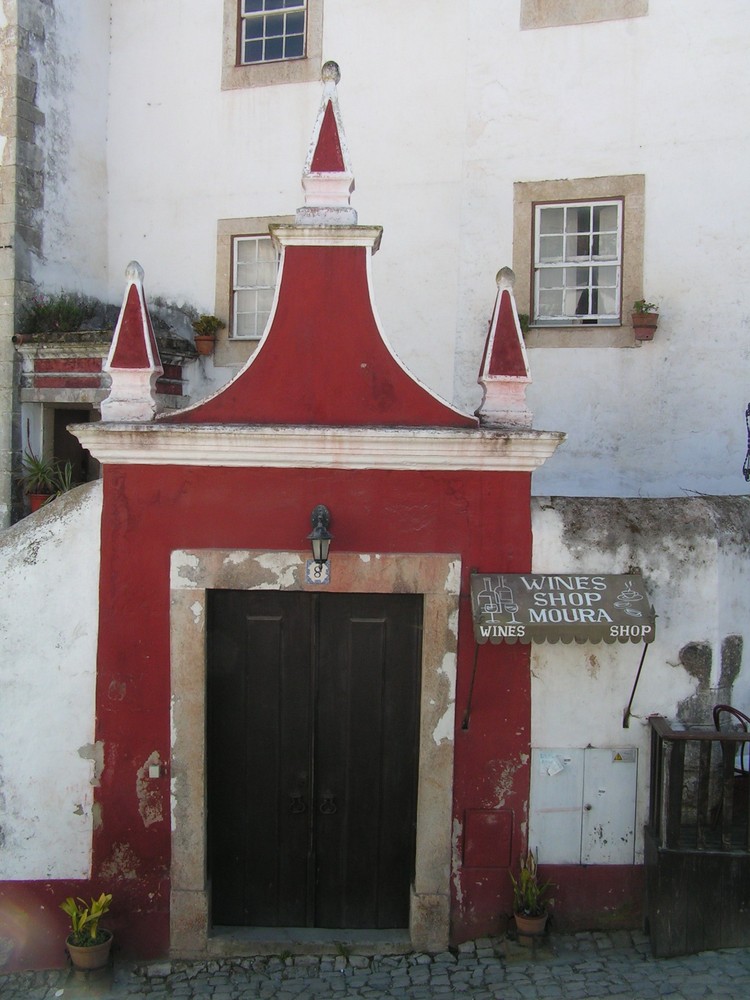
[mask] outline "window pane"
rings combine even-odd
[[[540,291],[539,296],[539,315],[543,317],[557,317],[562,315],[562,292],[556,291]]]
[[[600,287],[617,288],[618,267],[602,266],[593,268],[593,283]]]
[[[251,284],[259,286],[269,287],[273,288],[275,286],[277,269],[275,262],[260,262],[255,265],[255,277]]]
[[[283,56],[283,38],[273,38],[271,39],[267,39],[264,53],[265,61],[280,60]]]
[[[284,14],[268,16],[265,20],[265,32],[267,38],[284,36]]]
[[[255,255],[257,260],[262,261],[271,261],[274,265],[275,270],[277,266],[277,253],[272,240],[266,237],[254,239],[251,244],[255,249]]]
[[[284,50],[284,57],[288,59],[300,57],[304,54],[304,35],[299,35],[297,36],[288,36],[285,41]]]
[[[617,240],[617,234],[613,233],[606,233],[596,237],[596,242],[593,248],[595,255],[601,258],[616,258],[618,249]]]
[[[263,59],[263,45],[262,41],[249,41],[245,43],[244,48],[243,63],[250,63],[261,62]]]
[[[539,245],[539,261],[544,262],[563,261],[563,235],[558,236],[540,236]]]
[[[591,230],[591,206],[576,206],[569,209],[568,216],[568,231],[572,233],[589,233]]]
[[[562,288],[564,280],[564,269],[560,268],[546,268],[539,271],[539,289]]]
[[[541,208],[539,214],[539,228],[540,234],[557,234],[563,232],[564,220],[564,209],[560,207],[552,208]]]
[[[612,316],[616,314],[617,308],[616,294],[614,289],[600,287],[598,297],[598,311],[599,315],[607,315]]]
[[[577,258],[590,256],[590,238],[588,234],[580,234],[566,236],[566,260],[573,260]]]
[[[244,0],[243,4],[242,13],[247,14],[263,11],[263,0]]]
[[[618,211],[618,206],[613,204],[611,205],[602,205],[594,207],[594,227],[595,231],[602,232],[606,231],[615,233],[617,231]]]
[[[278,10],[282,9],[285,5],[283,0],[266,0],[265,9],[269,11],[274,10]]]
[[[245,21],[244,23],[245,39],[258,39],[263,37],[263,18],[253,18]]]
[[[305,16],[303,11],[297,13],[290,13],[286,15],[286,26],[285,30],[287,35],[296,35],[304,33]]]
[[[571,276],[573,280],[574,287],[579,288],[587,288],[589,284],[591,270],[587,267],[579,267],[571,270]]]

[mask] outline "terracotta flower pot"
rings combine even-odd
[[[643,341],[651,341],[658,326],[659,314],[654,312],[643,312],[645,313],[634,312],[631,317],[634,335],[636,340]]]
[[[216,337],[208,335],[195,334],[194,339],[195,346],[198,353],[200,355],[206,356],[211,354],[214,348]]]
[[[522,946],[529,947],[533,944],[534,940],[540,940],[544,933],[548,914],[545,913],[540,916],[532,917],[516,913],[514,916],[518,937],[518,943]]]
[[[107,965],[113,940],[112,932],[104,931],[108,938],[99,944],[81,947],[71,944],[69,937],[66,941],[66,946],[73,964],[75,968],[83,970],[93,970],[100,969]]]
[[[48,502],[51,498],[50,494],[29,493],[28,495],[31,513],[38,511],[46,502]]]

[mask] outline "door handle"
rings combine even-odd
[[[323,795],[320,805],[319,810],[321,814],[328,815],[335,814],[337,811],[337,804],[334,795],[327,793]]]
[[[290,795],[291,802],[289,811],[293,814],[301,814],[306,812],[306,804],[302,795],[298,793],[294,793]]]

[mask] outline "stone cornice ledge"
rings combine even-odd
[[[117,464],[297,468],[498,471],[535,471],[565,439],[565,433],[529,430],[374,427],[359,427],[180,424],[171,425],[105,422],[92,424],[76,424],[70,428],[85,448],[104,464]]]

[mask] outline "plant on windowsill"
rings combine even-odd
[[[66,946],[74,966],[79,969],[92,970],[102,968],[107,964],[113,939],[112,932],[99,926],[100,918],[109,911],[112,895],[102,892],[98,899],[92,898],[88,905],[83,898],[68,897],[59,907],[70,917],[71,930],[66,939]]]
[[[633,312],[631,317],[634,335],[636,340],[643,341],[648,341],[652,340],[658,325],[659,316],[657,304],[640,299],[635,302],[633,308]]]
[[[538,877],[538,865],[536,855],[530,850],[520,858],[520,871],[517,879],[509,872],[513,887],[513,909],[519,943],[526,946],[530,945],[534,938],[539,938],[544,932],[548,915],[546,899],[551,882],[547,881],[540,884]]]
[[[200,355],[209,355],[213,350],[218,330],[224,328],[226,324],[216,316],[207,314],[202,314],[192,321],[192,326],[195,332],[194,338],[196,349]]]

